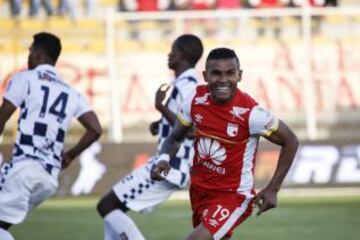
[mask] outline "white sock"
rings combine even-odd
[[[0,240],[15,240],[11,234],[7,231],[1,228],[0,229]]]
[[[111,226],[107,221],[104,221],[104,240],[115,240],[116,238],[116,234],[112,227]]]
[[[108,228],[108,229],[105,229],[105,239],[120,240],[145,240],[145,239],[131,218],[120,210],[114,210],[105,216],[104,220],[105,222],[105,228]],[[113,236],[107,236],[107,234],[108,234]],[[112,231],[111,230],[110,228],[112,228]]]

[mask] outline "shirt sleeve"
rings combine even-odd
[[[185,126],[188,127],[192,126],[193,122],[191,115],[191,108],[192,102],[196,92],[196,89],[194,89],[187,97],[184,101],[177,115],[178,120]]]
[[[12,78],[8,84],[4,95],[4,98],[12,103],[14,106],[19,107],[23,102],[26,96],[29,89],[29,84],[26,80],[22,78],[23,73],[16,73]]]
[[[89,104],[85,98],[85,97],[78,93],[78,100],[77,107],[75,111],[74,116],[77,118],[84,114],[85,113],[91,111],[91,108]]]
[[[183,101],[188,98],[186,97],[188,96],[195,90],[197,85],[196,82],[190,81],[186,80],[188,81],[183,81],[176,85],[176,86],[179,90],[180,96],[181,101]]]
[[[249,130],[251,135],[257,135],[270,136],[273,132],[277,130],[279,125],[279,121],[278,118],[276,118],[272,112],[266,109],[262,108],[258,106],[255,106],[251,111],[249,118]]]

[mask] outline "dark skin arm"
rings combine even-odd
[[[155,96],[155,108],[168,120],[171,125],[173,125],[176,119],[176,117],[164,104],[163,106],[163,102],[166,96],[166,92],[169,90],[170,86],[166,84],[162,84],[158,89]],[[161,120],[160,119],[156,121],[155,121],[150,124],[149,129],[152,135],[154,136],[158,134],[159,132],[159,124]]]
[[[156,93],[155,102],[155,107],[168,121],[173,126],[176,120],[176,115],[167,108],[163,103],[164,100],[166,96],[166,92],[169,90],[170,86],[171,85],[162,84],[158,89]]]
[[[2,103],[0,107],[0,135],[2,134],[4,129],[7,122],[16,110],[16,106],[15,106],[9,101],[4,98]]]
[[[296,136],[293,132],[284,122],[280,121],[279,124],[278,130],[274,132],[269,136],[265,138],[271,142],[281,146],[281,148],[277,166],[274,174],[268,185],[257,194],[254,200],[254,204],[258,206],[258,212],[255,214],[258,216],[264,212],[272,208],[275,208],[277,204],[277,194],[285,177],[291,166],[297,150],[298,146],[298,140]]]
[[[156,120],[158,121],[154,121],[150,123],[149,127],[150,133],[154,136],[158,135],[159,131],[159,125],[161,120]]]
[[[159,155],[163,154],[167,154],[169,155],[171,154],[173,150],[175,145],[180,144],[187,135],[188,131],[189,131],[193,128],[191,126],[189,127],[184,126],[181,122],[177,120],[175,123],[174,127],[169,136],[165,140],[159,153]],[[163,180],[162,173],[166,176],[170,170],[170,166],[169,162],[164,160],[161,160],[152,168],[151,173],[151,178],[154,180]]]
[[[74,159],[83,151],[93,143],[101,136],[102,132],[102,128],[100,124],[96,114],[92,111],[85,113],[78,118],[78,119],[81,124],[86,130],[76,145],[62,154],[62,169],[63,169],[67,168]]]
[[[156,93],[155,102],[155,108],[167,119],[172,127],[175,123],[177,119],[176,115],[171,111],[164,105],[163,104],[163,100],[165,99],[166,93],[169,90],[170,86],[165,84],[162,84],[159,88]],[[152,122],[149,127],[152,135],[157,135],[159,131],[159,124],[161,120],[157,120],[157,121]],[[194,131],[188,131],[186,137],[189,138],[193,138],[194,136]]]

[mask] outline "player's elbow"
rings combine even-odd
[[[101,125],[99,124],[100,125],[96,125],[89,128],[87,128],[87,132],[88,136],[91,136],[91,139],[94,141],[98,140],[101,136],[103,132]]]
[[[91,130],[93,137],[94,135],[95,140],[99,139],[103,133],[103,130],[101,126],[96,127],[98,128],[94,128]]]

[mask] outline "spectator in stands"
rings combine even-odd
[[[21,0],[10,0],[10,11],[12,16],[15,17],[19,16],[21,12]]]
[[[59,3],[57,11],[58,15],[63,16],[67,15],[73,20],[75,20],[77,15],[77,12],[74,0],[60,0]]]
[[[338,6],[338,1],[336,0],[325,0],[325,4],[323,5],[327,6],[331,6],[335,7]]]
[[[309,5],[310,6],[317,7],[324,6],[326,1],[330,1],[328,0],[286,0],[290,3],[287,4],[290,6],[299,7],[304,6],[302,5],[306,3],[306,1],[307,1]],[[333,0],[329,0],[331,1]]]
[[[54,12],[53,7],[51,0],[31,0],[30,3],[29,15],[30,17],[34,17],[34,16],[38,15],[39,10],[40,6],[40,5],[44,6],[46,13],[49,16],[53,15]]]
[[[185,10],[189,9],[191,2],[190,0],[169,0],[168,6],[167,6],[166,10]]]
[[[241,0],[217,0],[215,6],[216,9],[236,9],[241,7]]]
[[[158,0],[137,0],[138,7],[137,10],[138,11],[142,12],[143,11],[159,11]]]
[[[147,11],[158,11],[159,9],[159,5],[161,1],[155,0],[120,0],[119,3],[119,10],[122,11],[142,11],[140,12]]]
[[[193,10],[207,10],[214,9],[216,0],[192,0],[191,2],[190,9]]]
[[[84,15],[90,18],[93,16],[94,16],[95,12],[96,4],[96,0],[85,0],[84,3]]]

